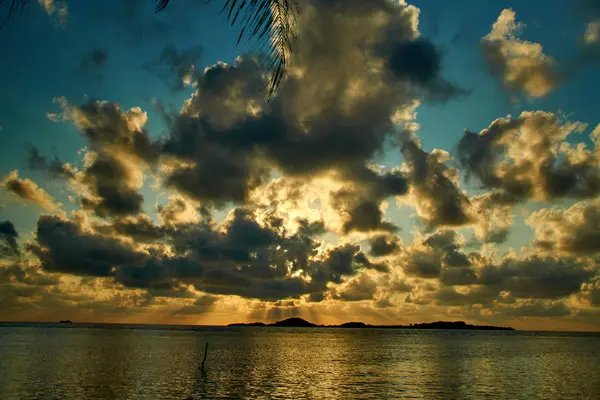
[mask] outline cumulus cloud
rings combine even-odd
[[[402,249],[398,254],[397,263],[407,275],[427,279],[438,279],[445,285],[458,286],[476,283],[477,279],[472,263],[471,257],[477,256],[477,252],[469,255],[461,251],[464,239],[451,230],[438,230],[438,231],[415,241]]]
[[[596,272],[595,264],[572,258],[557,258],[549,256],[540,256],[536,255],[520,259],[510,256],[506,257],[500,264],[487,264],[479,272],[479,283],[494,289],[498,292],[503,291],[508,291],[515,297],[523,298],[554,299],[565,297],[577,293],[580,289],[582,284],[594,276]]]
[[[337,293],[334,298],[345,301],[357,301],[372,300],[376,295],[378,288],[377,282],[371,277],[365,274],[362,274],[356,278],[350,281]]]
[[[499,77],[507,89],[523,93],[530,97],[534,98],[546,96],[550,92],[559,84],[560,78],[559,74],[555,71],[554,60],[543,53],[543,49],[540,44],[521,40],[519,34],[524,25],[515,21],[516,13],[511,9],[504,9],[492,27],[492,31],[481,40],[481,47],[484,58],[491,72]]]
[[[195,91],[178,112],[166,117],[166,137],[152,140],[147,130],[147,114],[139,108],[124,109],[116,103],[93,100],[79,106],[57,98],[62,112],[48,115],[52,121],[73,123],[87,144],[82,163],[74,166],[29,148],[28,167],[66,181],[83,209],[66,216],[41,215],[27,249],[31,254],[30,264],[19,261],[18,234],[9,221],[0,223],[0,252],[11,264],[0,264],[0,285],[9,292],[2,304],[14,311],[43,300],[60,309],[113,313],[122,316],[134,310],[166,309],[174,319],[230,311],[239,306],[258,318],[275,319],[305,313],[341,314],[346,311],[377,319],[420,312],[444,315],[455,312],[510,316],[567,316],[574,298],[591,307],[598,304],[596,252],[597,201],[586,201],[566,210],[542,210],[528,219],[536,234],[535,246],[520,254],[491,255],[486,244],[476,252],[465,241],[463,228],[473,229],[478,243],[504,243],[513,223],[513,205],[529,200],[588,199],[600,194],[599,161],[600,125],[590,134],[594,149],[572,144],[571,137],[585,129],[584,124],[564,122],[554,114],[537,111],[496,120],[480,134],[467,131],[456,149],[460,166],[487,191],[471,195],[461,185],[461,177],[448,152],[438,149],[426,152],[416,134],[415,109],[422,102],[446,101],[466,93],[442,78],[443,57],[438,47],[418,32],[419,10],[400,1],[374,0],[306,0],[298,21],[299,40],[287,76],[271,102],[264,98],[268,77],[259,59],[249,54],[198,71],[199,47],[182,52],[169,45],[146,68],[177,88],[190,84]],[[540,45],[520,40],[514,13],[506,9],[483,41],[485,58],[509,89],[537,98],[549,93],[559,80]],[[397,235],[404,223],[386,219],[389,198],[415,207],[420,224],[409,244]],[[157,178],[153,189],[167,189],[168,202],[157,201],[152,217],[142,213],[144,198],[140,192],[149,174]],[[400,151],[404,163],[395,169],[375,165],[389,148]],[[31,186],[14,172],[1,183],[18,182],[9,189],[15,193],[36,193],[37,185],[28,192],[17,187]],[[106,64],[106,56],[93,50],[83,63],[93,70]]]
[[[584,143],[574,145],[566,140],[583,131],[587,125],[576,122],[564,122],[556,115],[542,111],[526,112],[515,118],[510,117],[497,119],[487,128],[478,133],[466,131],[457,146],[457,158],[469,177],[476,177],[483,187],[492,191],[480,198],[487,205],[509,205],[530,199],[537,200],[550,200],[560,198],[585,198],[592,197],[600,193],[600,165],[597,150],[588,150]],[[593,132],[592,141],[596,140],[597,135]]]
[[[402,153],[407,161],[408,173],[410,180],[410,193],[419,216],[429,228],[448,226],[461,226],[469,224],[475,221],[471,204],[467,193],[459,187],[458,172],[455,168],[448,167],[443,163],[449,159],[448,153],[440,150],[435,150],[430,153],[425,152],[414,139],[404,141],[402,148]]]
[[[531,214],[526,222],[535,229],[535,244],[541,249],[554,253],[565,253],[575,255],[592,255],[600,252],[600,200],[597,199],[578,203],[567,209],[542,209]]]
[[[39,187],[36,183],[27,178],[19,178],[19,174],[17,170],[13,170],[1,181],[2,187],[8,192],[18,197],[28,203],[35,204],[47,211],[52,212],[58,212],[61,208],[61,204],[57,202],[54,198],[43,189]]]
[[[298,42],[293,54],[293,66],[274,99],[268,103],[262,91],[266,84],[266,77],[257,60],[249,56],[239,57],[233,65],[220,63],[206,69],[197,82],[198,89],[172,124],[170,136],[163,145],[164,157],[181,160],[167,174],[167,184],[196,199],[220,205],[229,201],[242,202],[247,200],[251,191],[266,181],[272,168],[285,175],[310,177],[336,169],[344,179],[380,179],[374,174],[353,172],[366,170],[368,161],[381,150],[385,140],[399,134],[392,120],[399,109],[412,107],[418,97],[438,90],[440,57],[434,47],[418,35],[416,28],[417,9],[406,5],[380,0],[365,5],[360,1],[344,2],[344,7],[337,7],[339,1],[331,2],[316,0],[305,3],[297,27],[304,40]],[[392,184],[403,185],[392,190],[406,192],[406,183],[398,176]],[[422,69],[428,70],[427,76],[416,73]],[[211,172],[219,170],[219,178]]]
[[[457,306],[478,305],[489,308],[490,312],[521,313],[539,311],[540,315],[546,303],[583,293],[598,273],[598,267],[593,259],[589,259],[567,256],[534,254],[517,256],[509,253],[502,257],[485,255],[480,252],[466,253],[463,249],[465,245],[464,240],[452,231],[439,231],[414,241],[411,245],[403,247],[397,254],[395,263],[401,267],[407,276],[423,283],[412,286],[406,301],[413,304],[456,307]],[[519,311],[503,309],[508,304],[512,307],[519,302],[528,306]]]
[[[346,244],[327,250],[319,250],[320,243],[311,237],[306,229],[293,233],[285,233],[274,226],[258,224],[251,211],[238,208],[233,211],[220,226],[204,223],[191,223],[174,226],[153,226],[146,217],[130,218],[98,226],[49,216],[41,216],[37,225],[35,241],[29,244],[30,249],[40,261],[43,270],[82,276],[109,277],[130,288],[172,291],[180,283],[192,285],[199,291],[215,294],[226,294],[269,300],[323,292],[329,283],[338,284],[364,270],[386,271],[385,266],[370,261],[357,245]],[[123,240],[128,236],[132,241]]]
[[[11,221],[8,220],[0,222],[0,256],[5,257],[9,257],[20,256],[20,250],[17,241],[19,235]]]
[[[396,252],[400,249],[401,243],[398,237],[391,235],[378,235],[370,238],[370,254],[376,257],[380,257],[389,255]]]
[[[72,121],[90,145],[90,149],[85,155],[83,169],[75,173],[69,168],[56,162],[50,166],[52,170],[68,169],[71,173],[60,174],[70,178],[74,188],[79,196],[81,205],[86,208],[91,209],[98,215],[103,217],[132,215],[140,212],[144,197],[138,193],[143,184],[145,172],[154,166],[158,158],[158,145],[150,139],[144,127],[147,121],[147,114],[137,106],[125,112],[116,104],[103,101],[91,101],[81,106],[70,105],[65,98],[56,99],[63,110],[62,114],[57,116],[58,120]],[[30,156],[30,163],[42,167],[49,168],[44,159],[33,153]]]

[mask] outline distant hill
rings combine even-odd
[[[440,321],[429,323],[422,323],[407,325],[371,325],[360,322],[349,322],[338,325],[317,325],[298,317],[287,319],[270,324],[265,324],[260,322],[248,323],[235,323],[227,325],[229,326],[249,326],[272,327],[307,327],[348,328],[369,328],[392,329],[432,329],[455,330],[500,330],[513,331],[515,328],[481,325],[475,325],[467,324],[462,321]]]

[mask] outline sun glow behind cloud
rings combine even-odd
[[[468,97],[470,91],[445,76],[443,50],[417,29],[425,11],[402,2],[349,0],[341,1],[305,0],[298,21],[299,40],[294,49],[290,73],[270,102],[263,90],[269,78],[253,53],[202,68],[197,59],[205,55],[197,46],[183,51],[167,46],[140,69],[157,77],[171,92],[194,91],[184,102],[167,107],[159,101],[157,111],[105,99],[80,102],[66,95],[43,111],[55,129],[78,131],[85,146],[81,158],[71,163],[52,156],[49,148],[30,147],[27,167],[3,172],[2,185],[8,211],[20,200],[43,209],[30,236],[13,220],[0,224],[0,274],[2,319],[53,320],[67,314],[75,320],[218,324],[299,316],[324,324],[360,320],[370,323],[394,323],[454,319],[529,327],[543,326],[572,329],[599,327],[598,222],[597,196],[600,192],[600,128],[566,118],[559,113],[529,109],[490,121],[480,133],[467,130],[452,149],[423,148],[419,109],[433,104],[441,107]],[[519,38],[526,33],[512,9],[503,10],[481,41],[479,50],[492,75],[511,95],[524,94],[530,101],[550,95],[564,81],[540,44]],[[518,249],[508,249],[505,243],[517,223],[532,231]],[[59,12],[53,2],[42,3],[49,16]],[[154,132],[155,119],[162,117],[166,132]],[[390,152],[403,160],[396,165],[384,162]],[[61,190],[58,202],[50,192],[58,186]],[[94,64],[98,72],[111,55]],[[25,176],[37,173],[40,184]],[[535,211],[520,215],[529,206]]]

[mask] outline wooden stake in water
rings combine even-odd
[[[200,368],[203,373],[204,371],[205,361],[206,361],[208,349],[208,343],[207,341],[205,348],[204,357]]]

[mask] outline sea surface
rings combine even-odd
[[[0,323],[0,399],[78,399],[178,399],[396,399],[600,399],[600,334],[580,333],[469,331],[300,328],[208,327],[73,324],[69,325]],[[198,370],[208,341],[208,354],[204,373]]]

